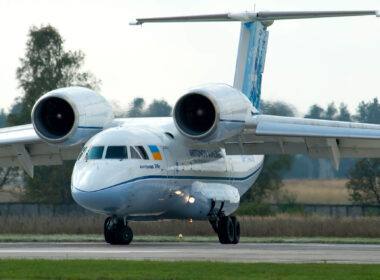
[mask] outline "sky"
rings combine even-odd
[[[83,70],[90,71],[102,81],[100,93],[108,99],[126,108],[135,97],[143,97],[148,103],[154,99],[165,99],[172,105],[191,87],[212,82],[220,82],[232,85],[233,81],[240,27],[240,23],[189,23],[147,24],[141,26],[130,26],[129,22],[138,17],[169,16],[247,11],[278,10],[331,10],[380,9],[380,0],[320,0],[316,1],[294,0],[210,0],[206,1],[196,0],[187,1],[179,0],[64,0],[0,0],[0,108],[8,109],[15,98],[21,94],[15,75],[16,69],[20,64],[19,59],[24,56],[28,30],[32,25],[39,26],[49,24],[56,27],[65,41],[65,50],[82,50],[86,56]],[[269,101],[284,101],[296,107],[299,115],[305,114],[313,103],[324,107],[331,102],[347,104],[353,114],[360,101],[369,101],[379,96],[380,66],[380,18],[368,16],[362,17],[277,21],[269,29],[269,41],[262,87],[262,98]]]

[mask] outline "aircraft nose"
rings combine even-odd
[[[123,162],[119,161],[110,163],[108,162],[104,162],[100,161],[94,162],[89,161],[87,162],[81,162],[75,165],[73,172],[72,181],[72,185],[79,190],[89,192],[93,192],[103,190],[109,188],[122,182],[127,179],[129,175],[127,171],[129,169],[127,165]]]
[[[96,212],[109,213],[115,213],[123,207],[125,201],[129,196],[129,190],[125,189],[121,190],[120,184],[123,180],[123,174],[122,172],[123,168],[119,168],[99,162],[99,163],[86,162],[76,164],[73,171],[71,189],[73,198],[77,203],[83,207]]]
[[[107,193],[100,191],[84,191],[79,188],[72,186],[72,196],[75,201],[81,206],[85,208],[95,212],[108,213],[113,213],[117,211],[118,207],[117,208],[118,202],[113,202],[114,198],[107,197]]]

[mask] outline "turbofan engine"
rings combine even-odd
[[[87,88],[79,87],[69,87],[55,90],[45,94],[35,104],[32,111],[32,122],[35,130],[39,137],[50,144],[66,146],[79,144],[102,130],[114,117],[112,108],[106,99],[99,94]]]
[[[252,108],[250,101],[241,92],[230,86],[223,84],[211,84],[192,89],[178,100],[174,108],[173,116],[176,127],[183,135],[189,138],[205,142],[220,141],[240,133],[244,127],[245,121]]]

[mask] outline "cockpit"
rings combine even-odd
[[[150,159],[145,147],[141,145],[135,146],[126,146],[122,145],[118,146],[99,146],[88,146],[84,147],[78,157],[78,161],[83,161],[104,159],[111,160],[113,159],[118,160],[133,159],[148,160]],[[152,150],[149,145],[150,150]]]
[[[129,206],[140,199],[136,195],[136,190],[147,185],[157,187],[160,183],[166,186],[167,170],[164,149],[166,138],[162,136],[154,131],[132,127],[117,127],[107,129],[93,136],[85,145],[79,155],[73,171],[72,180],[72,194],[74,199],[81,205],[92,210],[97,211],[106,212]],[[144,194],[141,199],[145,200],[147,194]]]

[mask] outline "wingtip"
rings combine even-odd
[[[130,22],[129,21],[129,25],[142,25],[142,22],[140,22],[136,19],[134,20]]]

